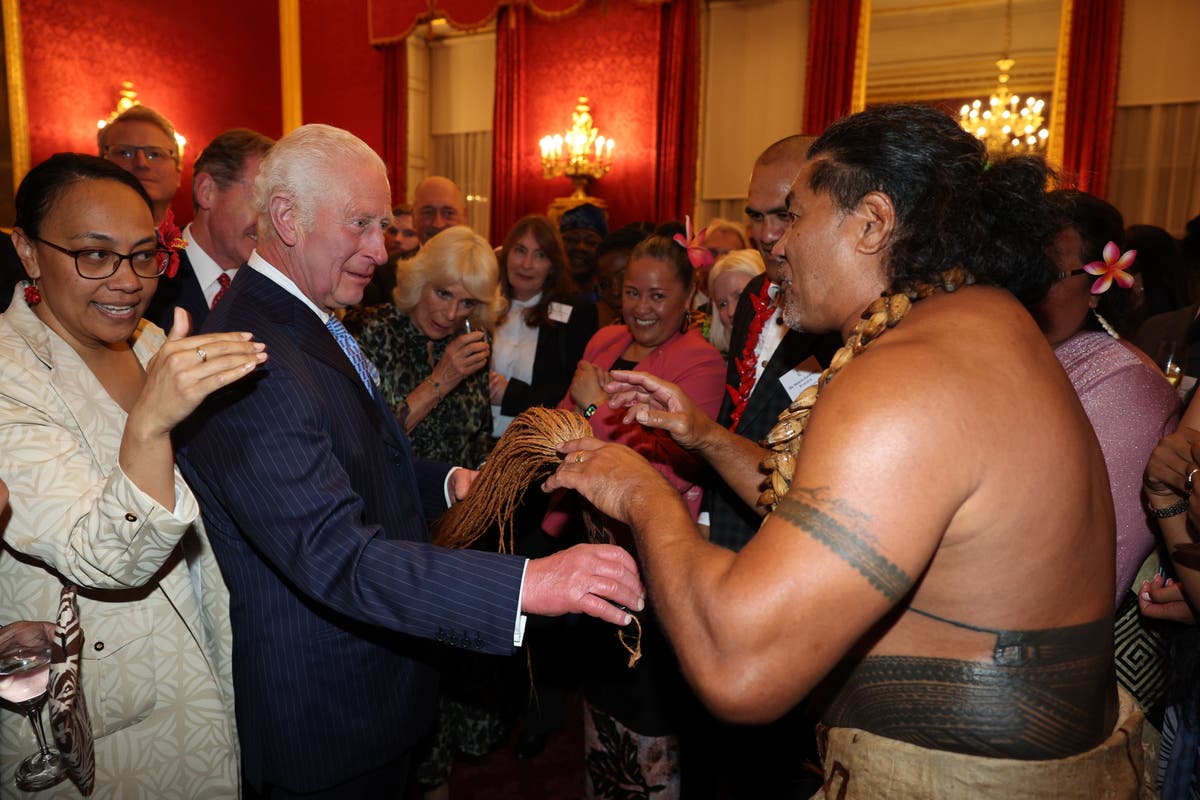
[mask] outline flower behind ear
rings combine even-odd
[[[167,277],[173,278],[177,273],[180,261],[179,251],[186,247],[187,242],[181,238],[180,229],[175,225],[173,211],[168,209],[162,222],[156,229],[156,236],[159,246],[172,251],[164,274]]]
[[[707,228],[700,230],[693,239],[690,216],[685,215],[685,226],[686,234],[675,234],[674,241],[686,249],[689,261],[695,269],[704,269],[711,266],[714,260],[713,254],[704,245]]]
[[[1101,294],[1107,291],[1114,280],[1121,288],[1128,289],[1134,285],[1134,277],[1126,270],[1135,263],[1137,251],[1131,250],[1121,253],[1115,242],[1109,241],[1102,250],[1103,261],[1093,261],[1082,268],[1091,275],[1099,276],[1092,286],[1090,292],[1095,295]]]

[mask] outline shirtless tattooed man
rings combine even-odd
[[[786,324],[797,329],[840,332],[849,345],[836,355],[809,416],[786,483],[760,497],[765,450],[706,419],[676,387],[640,373],[615,372],[611,403],[628,406],[627,422],[666,428],[682,445],[703,455],[746,502],[778,503],[743,550],[734,554],[702,539],[674,491],[634,452],[587,438],[563,446],[567,458],[546,486],[577,489],[602,511],[631,525],[651,597],[688,678],[714,712],[735,722],[762,722],[780,716],[811,692],[823,727],[825,790],[830,797],[1136,797],[1141,765],[1139,713],[1117,693],[1112,664],[1113,506],[1098,442],[1066,376],[1021,302],[1044,293],[1049,273],[1043,250],[1055,226],[1045,196],[1047,168],[1037,157],[990,161],[982,145],[941,112],[917,106],[877,107],[833,124],[813,145],[788,197],[789,227],[778,244]],[[768,438],[794,439],[799,423]]]

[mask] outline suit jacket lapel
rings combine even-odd
[[[378,431],[387,438],[392,446],[401,447],[397,435],[402,435],[391,411],[383,404],[378,391],[368,393],[353,365],[333,336],[312,310],[275,283],[251,268],[243,268],[239,273],[233,285],[253,294],[262,311],[292,338],[299,349],[322,367],[341,373],[338,379],[350,381]]]

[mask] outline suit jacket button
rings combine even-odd
[[[130,512],[125,514],[126,521],[131,522],[137,522],[137,516]]]
[[[93,646],[95,651],[99,652],[104,650],[105,645],[103,641],[96,641]]]

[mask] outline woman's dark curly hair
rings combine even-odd
[[[990,160],[984,145],[941,111],[922,105],[883,105],[834,122],[813,144],[807,154],[814,162],[809,188],[829,195],[842,210],[852,211],[869,191],[881,191],[890,198],[898,215],[887,258],[893,290],[911,282],[936,282],[940,273],[959,264],[968,268],[979,282],[1006,288],[1026,303],[1036,302],[1048,289],[1050,274],[1045,249],[1055,230],[1045,191],[1051,172],[1041,157],[1021,156]]]

